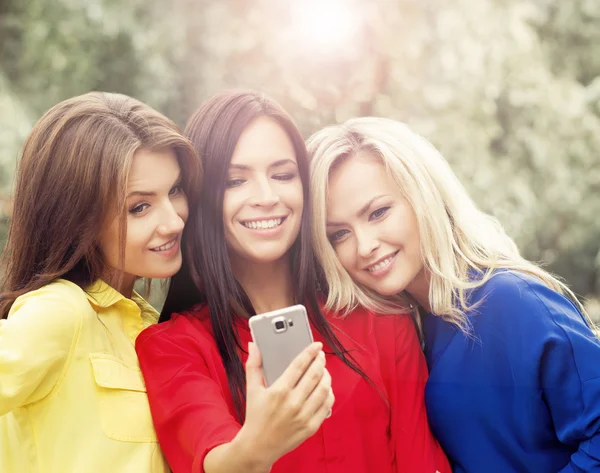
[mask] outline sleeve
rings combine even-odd
[[[530,309],[543,311],[544,318],[547,322],[547,335],[540,363],[540,371],[543,394],[553,420],[558,439],[566,445],[577,446],[577,450],[571,457],[570,462],[560,473],[600,472],[600,342],[572,303],[561,295],[543,287],[536,287],[524,299],[529,299]]]
[[[396,452],[397,473],[415,472],[450,473],[451,469],[443,451],[431,432],[429,426],[425,406],[424,391],[428,376],[427,366],[420,345],[413,322],[409,316],[401,315],[395,317],[395,343],[396,356],[395,360],[396,382],[391,388],[390,398],[392,415],[392,426],[391,431]]]
[[[152,416],[160,445],[174,473],[204,473],[203,465],[205,456],[212,448],[231,441],[237,434],[241,427],[230,412],[221,387],[212,377],[198,341],[189,336],[177,337],[168,332],[176,329],[171,327],[169,331],[164,331],[162,324],[148,329],[139,336],[136,342],[136,348],[146,384]]]
[[[77,311],[76,304],[63,295],[43,288],[34,294],[25,295],[15,301],[8,318],[0,321],[0,417],[12,410],[41,400],[50,394],[62,377],[74,348],[80,330],[82,317]]]

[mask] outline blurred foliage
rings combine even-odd
[[[172,0],[168,2],[105,0],[1,0],[0,7],[0,184],[1,239],[9,208],[10,180],[21,143],[36,119],[50,106],[65,98],[91,90],[117,91],[135,96],[161,110],[183,126],[187,117],[206,97],[225,88],[240,87],[264,90],[282,103],[296,119],[306,136],[324,125],[358,115],[381,115],[403,120],[433,141],[449,160],[480,206],[497,216],[528,258],[542,262],[566,279],[579,295],[591,297],[600,295],[600,51],[600,2],[594,0],[559,2],[552,0],[453,0],[329,0],[296,2],[276,0]],[[344,5],[350,18],[332,17],[318,29],[330,5]],[[343,42],[335,42],[335,32],[351,22],[352,34]],[[330,42],[318,41],[327,32]]]

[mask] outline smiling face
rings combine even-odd
[[[127,187],[126,207],[127,211],[127,228],[123,269],[123,291],[127,292],[136,277],[161,278],[170,277],[178,271],[182,262],[180,246],[181,234],[188,216],[187,198],[181,187],[180,169],[175,152],[169,149],[155,151],[141,149],[134,154]],[[119,268],[119,217],[115,217],[100,236],[99,244],[104,260],[108,266],[114,269]]]
[[[226,240],[232,264],[242,260],[255,263],[269,263],[277,261],[284,257],[291,248],[299,233],[304,202],[302,185],[299,173],[293,144],[283,128],[274,120],[265,117],[261,117],[254,120],[245,128],[236,145],[231,161],[227,179],[223,205],[223,217]]]
[[[383,295],[395,295],[405,290],[414,295],[422,290],[424,277],[421,257],[418,224],[413,210],[379,160],[372,156],[362,154],[346,159],[331,171],[328,183],[327,214],[327,231],[329,239],[342,265],[355,281]]]

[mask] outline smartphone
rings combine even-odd
[[[249,323],[252,337],[261,352],[264,378],[267,386],[273,384],[281,375],[294,358],[313,342],[313,338],[306,310],[301,304],[257,315],[250,318]]]

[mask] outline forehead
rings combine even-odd
[[[272,119],[267,117],[259,117],[252,121],[243,131],[237,143],[232,156],[231,164],[240,164],[251,166],[258,166],[270,163],[270,162],[283,159],[290,159],[296,162],[296,157],[294,148],[290,138],[284,129],[279,123]]]
[[[179,176],[180,169],[176,153],[171,147],[158,150],[141,149],[136,151],[133,157],[127,185],[128,189],[136,189],[142,187],[160,187],[163,185],[172,185],[174,180]]]
[[[328,179],[327,206],[328,218],[332,220],[343,219],[355,214],[371,199],[379,195],[399,195],[399,190],[379,159],[371,155],[361,154],[347,159],[332,169]]]

